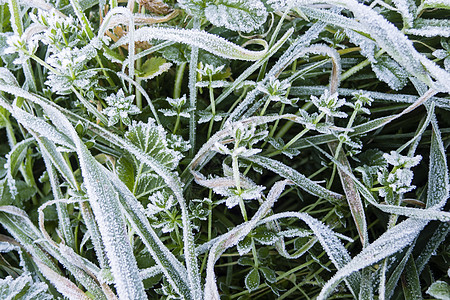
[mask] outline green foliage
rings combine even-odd
[[[450,214],[447,201],[450,193],[448,162],[450,93],[450,26],[448,1],[430,0],[361,1],[357,0],[305,1],[263,0],[141,0],[128,2],[81,0],[24,3],[12,0],[0,6],[0,248],[0,299],[215,299],[395,299],[448,298],[448,237]]]

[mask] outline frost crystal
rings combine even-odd
[[[120,89],[117,94],[113,94],[109,96],[105,99],[109,107],[103,110],[104,114],[105,114],[109,117],[108,126],[112,126],[116,124],[120,120],[127,126],[131,124],[130,117],[129,119],[128,115],[133,115],[141,113],[139,109],[136,105],[132,104],[135,96],[134,95],[125,97],[124,93],[122,89]]]
[[[346,103],[346,99],[339,99],[337,93],[330,95],[327,89],[326,91],[325,89],[324,94],[322,94],[319,99],[315,96],[311,95],[311,100],[314,105],[321,111],[325,113],[326,115],[331,116],[342,118],[348,117],[347,116],[347,114],[343,112],[338,111],[338,109]]]

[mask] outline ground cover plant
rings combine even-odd
[[[1,32],[0,37],[0,299],[449,299],[449,244],[446,238],[450,225],[447,151],[450,133],[450,2],[443,0],[327,0],[240,0],[122,1],[90,0],[0,1]]]

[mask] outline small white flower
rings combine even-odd
[[[139,109],[136,105],[132,104],[135,96],[133,95],[125,97],[124,93],[122,89],[120,89],[117,94],[113,94],[109,96],[105,99],[109,107],[103,110],[103,113],[107,115],[109,118],[108,122],[108,126],[112,126],[116,124],[120,119],[126,125],[130,125],[131,123],[130,119],[127,115],[135,115],[140,113]]]

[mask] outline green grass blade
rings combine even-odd
[[[432,126],[432,135],[431,140],[429,169],[428,182],[428,190],[426,207],[430,209],[441,209],[444,207],[450,192],[448,167],[446,157],[446,152],[443,144],[441,135],[436,118],[433,118],[431,122]]]
[[[347,202],[349,206],[352,216],[357,228],[361,243],[364,247],[368,244],[368,240],[367,225],[363,204],[358,190],[355,184],[350,176],[349,176],[339,168],[338,169],[339,176],[346,196]],[[341,148],[337,159],[348,169],[346,170],[351,170],[350,164],[343,150]],[[337,147],[337,142],[327,144],[334,154]]]
[[[78,156],[83,177],[90,203],[100,230],[105,247],[106,253],[110,263],[116,287],[120,298],[129,299],[144,299],[146,298],[142,282],[140,278],[136,261],[130,244],[128,238],[125,221],[122,215],[117,213],[120,209],[118,195],[114,188],[109,182],[109,177],[99,168],[98,163],[90,153],[84,144],[79,138],[75,130],[65,116],[54,108],[45,105],[43,107],[50,119],[60,125],[61,130],[67,134],[74,142]]]
[[[425,266],[433,255],[435,254],[438,248],[445,240],[447,235],[450,230],[450,223],[440,223],[437,228],[433,233],[433,234],[426,242],[422,243],[425,246],[421,250],[415,261],[416,268],[419,274],[422,272]]]
[[[420,284],[418,273],[412,255],[410,255],[406,265],[402,279],[402,286],[405,298],[405,300],[423,300]]]
[[[221,37],[198,30],[181,29],[157,27],[143,27],[134,31],[134,41],[138,42],[149,41],[153,39],[161,39],[186,44],[203,49],[214,54],[228,59],[247,60],[258,60],[264,57],[268,50],[267,48],[267,44],[264,40],[260,40],[264,50],[256,51],[251,51],[230,42]],[[113,47],[117,47],[126,44],[130,42],[130,38],[126,36],[120,39]]]
[[[423,220],[413,219],[408,219],[388,230],[375,241],[366,247],[345,266],[336,273],[324,286],[317,299],[320,300],[325,300],[335,288],[339,282],[354,272],[355,272],[373,264],[399,251],[411,243],[421,231],[428,222]]]
[[[111,181],[119,194],[119,199],[123,210],[129,222],[137,234],[139,235],[154,259],[168,280],[178,292],[188,299],[192,297],[187,278],[187,270],[176,258],[162,242],[150,224],[147,217],[143,213],[144,209],[142,205],[134,196],[126,186],[114,174],[110,174]]]
[[[335,202],[342,199],[344,197],[337,193],[332,192],[321,186],[309,179],[305,176],[294,169],[276,160],[262,156],[255,155],[250,157],[246,157],[245,160],[247,160],[263,167],[283,177],[292,181],[296,185],[302,189],[313,195],[324,198],[332,202]]]

